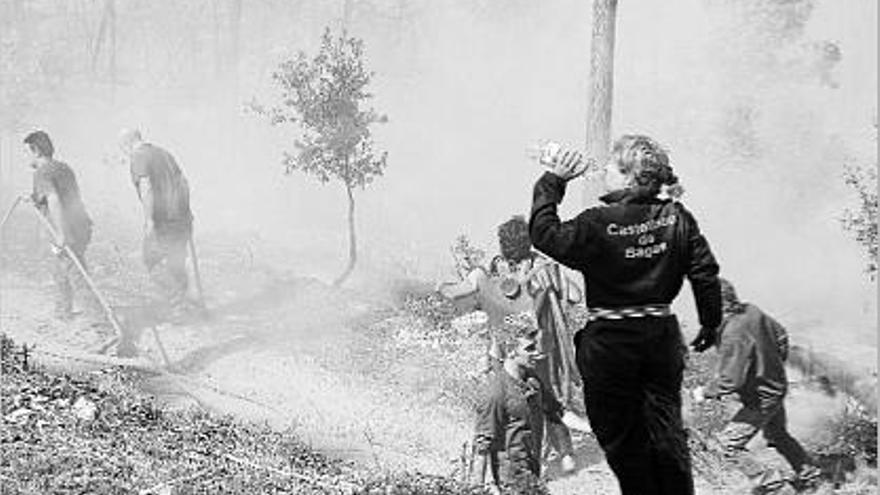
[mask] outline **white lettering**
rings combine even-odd
[[[607,226],[606,231],[609,236],[619,236],[644,235],[651,231],[674,225],[677,219],[676,215],[669,215],[655,219],[651,219],[637,224],[624,225],[622,226],[615,223],[612,223]]]
[[[666,242],[662,242],[657,244],[635,247],[637,246],[632,246],[625,248],[624,255],[627,259],[641,258],[650,259],[657,255],[666,252],[668,247]]]

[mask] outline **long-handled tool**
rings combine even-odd
[[[552,315],[556,328],[554,335],[561,359],[560,365],[562,373],[560,386],[563,399],[566,404],[570,403],[573,394],[572,375],[572,371],[576,369],[573,357],[574,353],[569,338],[567,323],[564,316],[561,311],[560,301],[553,289],[549,289],[547,295]]]
[[[202,310],[206,309],[206,304],[205,302],[203,288],[201,280],[198,260],[192,234],[188,242],[191,256],[195,282],[198,293],[199,301]]]
[[[80,259],[72,250],[69,246],[65,245],[62,248],[65,254],[71,259],[92,292],[98,300],[103,309],[108,320],[111,324],[115,331],[117,340],[122,338],[123,331],[119,322],[115,314],[96,286],[94,282],[82,264]],[[34,207],[35,214],[54,239],[58,238],[57,232],[52,224],[38,208]]]
[[[0,222],[0,232],[4,228],[7,222],[16,208],[23,199],[22,195],[15,198],[15,199],[5,214]]]

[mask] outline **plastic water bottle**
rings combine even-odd
[[[574,149],[572,148],[565,148],[557,142],[549,140],[542,141],[532,146],[528,149],[528,155],[540,165],[546,168],[552,168],[560,158],[564,151]],[[595,180],[600,174],[601,170],[597,163],[590,158],[584,157],[584,168],[583,177],[588,180]]]
[[[562,146],[557,142],[548,140],[540,142],[532,146],[528,150],[529,157],[541,165],[547,167],[552,167],[555,161],[559,156],[562,151]]]

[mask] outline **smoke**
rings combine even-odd
[[[840,228],[838,217],[855,199],[841,179],[843,163],[876,164],[876,2],[777,1],[688,0],[673,2],[619,2],[616,50],[613,136],[631,132],[647,133],[669,147],[675,169],[687,189],[684,202],[695,213],[729,279],[734,280],[743,295],[818,342],[871,343],[876,349],[876,292],[863,276],[860,248]],[[490,252],[497,250],[496,226],[513,215],[528,213],[532,184],[541,171],[527,156],[527,148],[545,138],[581,147],[585,141],[591,2],[556,0],[537,3],[525,1],[367,2],[355,2],[349,31],[365,39],[368,62],[375,72],[372,104],[391,121],[376,129],[378,149],[390,152],[387,174],[357,195],[357,222],[362,251],[362,275],[435,277],[450,275],[449,245],[462,233]],[[137,232],[139,216],[125,165],[114,164],[115,136],[121,127],[140,127],[148,139],[173,151],[190,179],[199,235],[238,238],[249,245],[281,245],[295,253],[284,268],[330,277],[343,267],[346,254],[344,190],[337,183],[324,185],[303,175],[284,176],[280,157],[292,144],[291,129],[275,128],[241,108],[253,98],[267,103],[277,96],[269,77],[277,63],[299,50],[315,51],[324,25],[339,26],[342,6],[326,2],[265,2],[245,8],[238,79],[214,78],[211,64],[175,62],[199,77],[175,78],[176,71],[150,72],[166,56],[157,48],[143,49],[169,29],[158,22],[132,30],[148,43],[121,42],[120,64],[130,75],[114,96],[85,94],[64,108],[46,108],[33,122],[53,133],[60,156],[78,167],[89,205],[107,237]],[[583,206],[581,185],[571,185],[562,209],[571,216]],[[682,315],[691,320],[690,295],[682,295]]]

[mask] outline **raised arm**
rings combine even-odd
[[[442,282],[437,286],[437,290],[440,294],[449,299],[455,300],[472,295],[478,292],[482,280],[486,278],[486,272],[478,267],[470,271],[463,279],[457,282]]]
[[[534,247],[555,260],[571,268],[579,270],[585,269],[585,249],[590,238],[589,225],[585,213],[571,220],[564,222],[560,220],[557,209],[563,198],[567,181],[553,173],[547,172],[541,176],[535,185],[529,227],[531,241]]]

